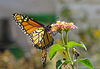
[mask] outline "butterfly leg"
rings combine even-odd
[[[51,32],[51,33],[54,37],[57,33],[58,32],[53,33],[55,32]]]

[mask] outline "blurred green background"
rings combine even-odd
[[[0,0],[0,69],[42,69],[41,58],[41,51],[34,48],[30,42],[29,37],[23,34],[21,30],[19,29],[14,20],[13,20],[11,15],[16,12],[22,14],[27,15],[31,17],[37,21],[46,25],[51,23],[55,18],[59,17],[60,18],[56,20],[58,20],[70,22],[74,22],[78,29],[72,30],[69,33],[69,40],[79,42],[77,41],[82,41],[86,46],[88,50],[89,51],[86,51],[83,49],[79,47],[78,46],[78,50],[80,53],[80,57],[84,58],[87,57],[92,63],[94,67],[94,69],[100,69],[100,29],[100,0]],[[56,69],[55,65],[57,60],[63,57],[61,51],[60,51],[56,57],[55,56],[53,60],[49,60],[49,55],[48,55],[47,60],[47,64],[45,69]],[[53,38],[55,39],[54,43],[58,43],[61,44],[61,39],[60,34],[58,34]],[[89,69],[81,64],[79,64],[79,69]],[[50,47],[48,50],[48,54],[49,54]],[[65,69],[66,69],[66,67],[62,68]],[[52,23],[55,23],[56,19],[55,21]]]

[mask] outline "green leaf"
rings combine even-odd
[[[83,47],[86,51],[87,49],[83,43],[82,42],[78,43],[73,41],[70,41],[69,43],[68,41],[69,49],[72,47],[77,46]]]
[[[56,69],[61,69],[62,63],[61,59],[60,61],[59,59],[56,63]]]
[[[80,44],[85,48],[86,51],[87,49],[83,42],[79,41],[81,42],[77,42]]]
[[[63,61],[59,60],[56,62],[56,69],[61,69],[62,65],[69,63],[70,63],[70,60]]]
[[[85,58],[87,59],[77,59],[77,61],[81,63],[90,68],[93,69],[93,65],[92,64],[89,60],[90,59]]]
[[[53,58],[58,50],[64,49],[64,47],[60,46],[62,45],[57,44],[53,45],[53,46],[50,51],[49,56],[50,56],[50,60]]]
[[[69,60],[67,60],[62,63],[64,64],[72,62]]]

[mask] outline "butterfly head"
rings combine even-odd
[[[51,24],[48,25],[44,28],[49,31],[50,31],[51,25]]]

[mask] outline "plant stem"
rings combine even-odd
[[[74,56],[72,60],[71,59],[70,52],[69,51],[68,40],[68,31],[66,31],[66,40],[67,48],[66,46],[68,57],[71,62],[72,69],[74,69],[73,63],[74,59]]]
[[[72,64],[72,69],[74,69],[74,66]]]
[[[67,50],[68,57],[70,60],[71,61],[70,53],[69,52],[68,41],[68,31],[66,31],[66,38]]]
[[[66,43],[68,46],[68,31],[66,31]]]
[[[76,56],[76,69],[78,69],[78,65],[77,58]]]
[[[61,33],[62,43],[65,44],[63,37],[63,31],[61,31]]]
[[[72,60],[74,63],[74,53],[73,56]]]
[[[67,47],[67,52],[69,60],[71,61],[70,52],[69,54],[69,49]]]

